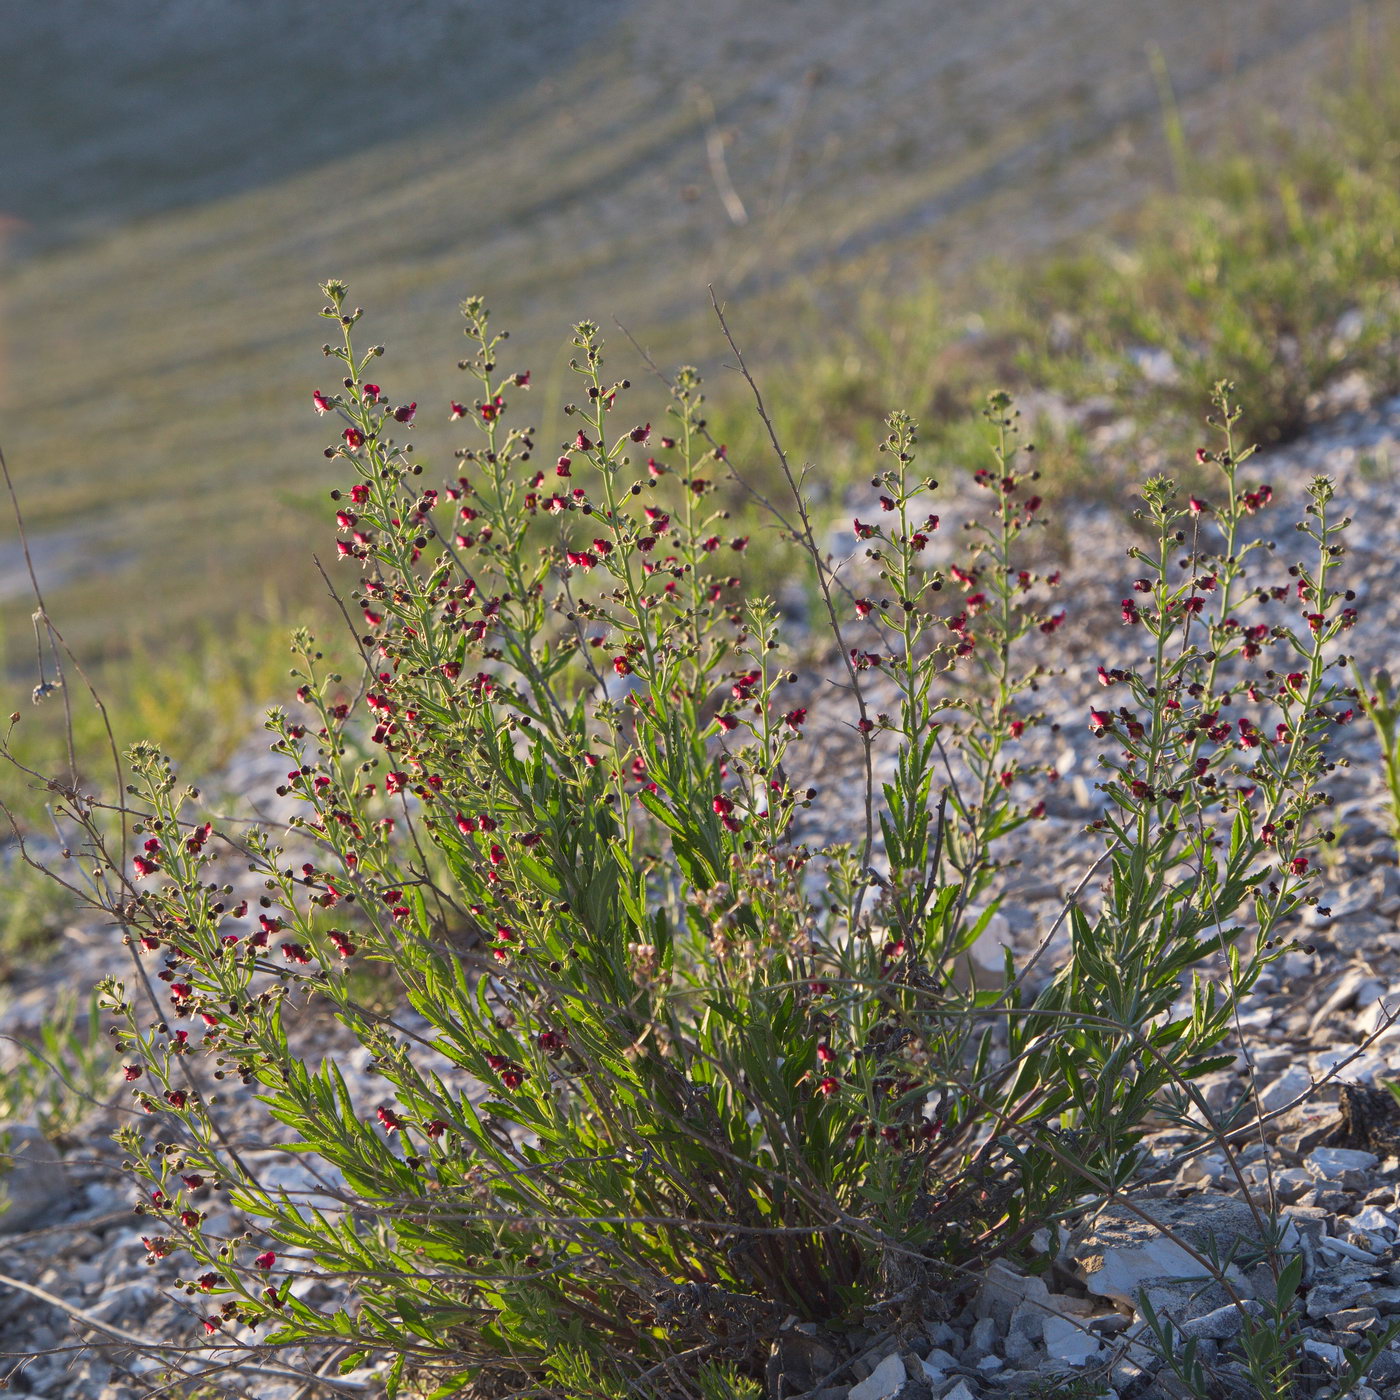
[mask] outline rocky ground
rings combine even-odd
[[[793,1326],[773,1353],[771,1400],[986,1400],[1033,1393],[1137,1400],[1187,1394],[1182,1381],[1161,1365],[1136,1309],[1139,1290],[1190,1339],[1217,1395],[1252,1395],[1238,1364],[1240,1340],[1274,1286],[1261,1254],[1260,1203],[1280,1202],[1285,1250],[1302,1253],[1303,1337],[1298,1394],[1338,1396],[1347,1354],[1400,1322],[1400,1112],[1383,1087],[1400,1076],[1400,882],[1374,735],[1360,722],[1339,732],[1339,751],[1351,761],[1332,776],[1339,845],[1324,874],[1325,897],[1297,931],[1299,943],[1265,972],[1242,1008],[1236,1064],[1200,1081],[1213,1112],[1255,1100],[1266,1116],[1236,1151],[1181,1152],[1188,1135],[1168,1128],[1150,1137],[1151,1162],[1136,1193],[1067,1235],[1042,1273],[1029,1276],[998,1262],[964,1312],[910,1335],[871,1333],[854,1363],[834,1354],[814,1329]],[[325,1393],[380,1394],[373,1372],[334,1378],[334,1358],[264,1358],[251,1350],[193,1354],[137,1352],[138,1339],[186,1346],[198,1333],[198,1300],[175,1288],[176,1259],[145,1267],[141,1219],[109,1138],[126,1098],[117,1093],[57,1146],[15,1129],[9,1211],[0,1217],[0,1366],[17,1400],[130,1400],[156,1393],[178,1368],[224,1367],[208,1380],[215,1394],[293,1400]],[[1095,669],[1124,644],[1115,624],[1126,570],[1120,527],[1106,512],[1085,510],[1073,520],[1063,594],[1073,605],[1060,658],[1067,671],[1037,698],[1051,720],[1035,740],[1061,773],[1044,820],[1026,829],[1010,897],[980,948],[989,968],[999,966],[1003,942],[1024,959],[1049,932],[1075,879],[1097,853],[1084,829],[1098,798],[1080,740]],[[1400,622],[1400,527],[1391,508],[1400,456],[1400,398],[1371,408],[1355,401],[1300,441],[1257,459],[1249,475],[1273,484],[1281,550],[1310,476],[1329,473],[1353,518],[1348,574],[1363,613],[1353,643],[1364,670],[1387,662]],[[59,991],[126,968],[107,929],[71,929],[57,958],[11,990],[5,1027],[18,1033],[37,1022]],[[230,1100],[225,1126],[275,1185],[313,1185],[309,1164],[282,1150],[255,1100]],[[821,821],[850,801],[858,773],[848,730],[813,713],[812,742],[836,804]],[[363,1049],[333,1040],[333,1026],[305,1023],[299,1032],[335,1055],[354,1093],[372,1105],[379,1094]],[[270,789],[280,766],[254,738],[221,780],[231,794]],[[1351,1396],[1400,1400],[1400,1344],[1384,1346]],[[1234,1258],[1229,1289],[1189,1283],[1212,1248]],[[239,1224],[216,1199],[205,1205],[232,1234]],[[331,1286],[307,1273],[297,1286],[314,1295]]]

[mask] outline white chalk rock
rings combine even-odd
[[[1075,1366],[1081,1366],[1102,1355],[1102,1349],[1097,1339],[1075,1320],[1057,1315],[1048,1315],[1043,1320],[1043,1337],[1047,1353],[1050,1358]]]
[[[907,1380],[906,1368],[900,1356],[895,1352],[884,1359],[868,1377],[850,1389],[848,1400],[890,1400]]]
[[[1304,1159],[1304,1165],[1318,1180],[1339,1181],[1345,1171],[1368,1172],[1379,1166],[1379,1156],[1366,1151],[1329,1147],[1317,1147]]]

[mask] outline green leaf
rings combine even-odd
[[[403,1382],[403,1378],[408,1358],[406,1353],[400,1352],[395,1359],[386,1378],[386,1400],[397,1400]]]

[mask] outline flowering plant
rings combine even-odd
[[[823,687],[800,675],[776,607],[743,587],[744,536],[733,534],[717,483],[743,473],[707,435],[699,375],[683,368],[670,383],[664,427],[626,415],[634,386],[607,375],[595,326],[577,326],[568,434],[551,448],[517,413],[531,376],[500,367],[504,345],[479,298],[465,304],[472,390],[450,413],[476,432],[451,479],[434,483],[401,433],[419,412],[367,378],[383,349],[359,350],[343,284],[324,287],[341,386],[312,400],[336,425],[334,507],[352,643],[337,666],[305,630],[296,636],[296,706],[267,720],[299,812],[285,831],[216,829],[151,745],[131,751],[138,851],[123,853],[73,805],[119,894],[108,902],[137,956],[135,982],[105,984],[133,1094],[156,1131],[122,1130],[128,1162],[146,1181],[150,1256],[183,1252],[212,1346],[266,1325],[270,1344],[330,1342],[392,1363],[392,1387],[490,1396],[726,1393],[781,1363],[794,1320],[820,1325],[842,1358],[856,1328],[903,1332],[938,1312],[991,1253],[1025,1251],[1034,1231],[1133,1178],[1149,1112],[1190,1120],[1233,1013],[1307,892],[1326,733],[1340,718],[1329,649],[1355,617],[1331,582],[1339,548],[1327,485],[1316,483],[1305,529],[1317,552],[1287,594],[1255,580],[1245,526],[1270,493],[1240,482],[1234,408],[1220,391],[1222,501],[1178,507],[1168,482],[1148,483],[1140,578],[1120,615],[1146,660],[1103,665],[1085,729],[1103,743],[1099,858],[1064,900],[1068,945],[1053,968],[1036,956],[988,980],[966,956],[996,914],[1013,839],[1024,853],[1056,776],[1029,743],[1046,721],[1035,696],[1066,621],[1057,574],[1037,571],[1029,538],[1045,513],[1008,398],[988,401],[992,443],[962,555],[943,550],[912,420],[892,415],[853,560],[824,553],[797,475],[772,437],[788,500],[769,503],[777,541],[813,578],[837,671]],[[317,1169],[304,1191],[271,1184],[220,1128],[221,1101],[244,1085]],[[377,1103],[361,1103],[306,1028],[331,1023],[368,1054],[385,1087]],[[227,1239],[206,1226],[210,1191],[223,1190],[257,1231]],[[299,1284],[312,1275],[341,1282],[334,1306],[318,1308]],[[840,749],[852,755],[844,788],[821,790]],[[822,832],[834,795],[843,829]],[[1303,625],[1270,620],[1291,602]]]

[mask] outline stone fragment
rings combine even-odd
[[[1330,1218],[1337,1217],[1345,1214],[1352,1204],[1349,1194],[1341,1189],[1317,1189],[1300,1198],[1299,1204],[1320,1210]]]
[[[1303,1349],[1309,1355],[1321,1361],[1326,1365],[1338,1370],[1344,1362],[1344,1353],[1342,1348],[1333,1344],[1324,1342],[1318,1339],[1309,1337],[1304,1340]]]
[[[1355,1005],[1367,1005],[1375,1001],[1383,989],[1383,985],[1364,968],[1355,966],[1347,969],[1337,981],[1332,991],[1313,1015],[1309,1029],[1311,1034],[1316,1034],[1334,1013]]]
[[[70,1182],[66,1168],[57,1151],[33,1124],[17,1122],[0,1123],[0,1234],[19,1232],[30,1228],[69,1194]]]
[[[1355,1033],[1364,1038],[1376,1037],[1374,1048],[1393,1045],[1397,1029],[1395,1015],[1397,1003],[1396,989],[1393,985],[1389,987],[1381,987],[1372,1001],[1360,1009],[1355,1016],[1353,1024]]]
[[[1354,1149],[1318,1146],[1304,1160],[1304,1166],[1317,1179],[1332,1182],[1341,1181],[1346,1172],[1366,1173],[1379,1166],[1380,1159],[1376,1154]]]
[[[1198,1255],[1225,1261],[1242,1249],[1257,1251],[1262,1247],[1256,1215],[1245,1202],[1219,1194],[1204,1193],[1184,1200],[1134,1198],[1135,1211],[1125,1206],[1109,1206],[1073,1236],[1066,1252],[1090,1292],[1137,1309],[1141,1292],[1146,1289],[1155,1308],[1173,1319],[1204,1314],[1232,1300]],[[1227,1265],[1227,1276],[1240,1295],[1252,1298],[1254,1290],[1237,1264]]]
[[[1283,1242],[1285,1249],[1301,1254],[1304,1261],[1303,1284],[1312,1282],[1318,1262],[1318,1251],[1327,1233],[1332,1218],[1329,1213],[1309,1206],[1297,1204],[1284,1207],[1280,1214],[1285,1227]]]
[[[1077,1320],[1057,1315],[1049,1315],[1043,1321],[1043,1336],[1047,1354],[1050,1358],[1070,1365],[1083,1366],[1103,1353],[1098,1339]]]
[[[911,1353],[905,1356],[905,1362],[908,1379],[896,1390],[893,1400],[934,1400],[935,1388],[923,1373],[916,1356]]]
[[[1245,1313],[1240,1306],[1230,1303],[1201,1316],[1182,1320],[1178,1325],[1178,1329],[1185,1338],[1209,1339],[1215,1341],[1227,1340],[1239,1334],[1243,1329]],[[1244,1306],[1256,1314],[1260,1309],[1258,1304],[1246,1301]]]
[[[102,1298],[86,1310],[94,1317],[105,1322],[118,1322],[124,1319],[141,1317],[150,1310],[157,1300],[158,1292],[155,1284],[144,1278],[135,1278],[123,1283],[118,1283],[106,1292]]]
[[[1314,1180],[1309,1173],[1301,1168],[1287,1168],[1273,1172],[1274,1187],[1281,1199],[1287,1202],[1295,1202],[1311,1188]]]
[[[1336,1104],[1313,1102],[1302,1103],[1278,1120],[1278,1146],[1282,1151],[1294,1156],[1300,1156],[1311,1151],[1341,1126],[1341,1117]]]
[[[1048,1295],[1047,1306],[1055,1312],[1065,1316],[1087,1318],[1095,1313],[1097,1307],[1088,1299],[1066,1294],[1057,1293]]]
[[[1008,1363],[1018,1366],[1032,1366],[1039,1354],[1037,1342],[1028,1337],[1023,1331],[1016,1330],[1016,1318],[1013,1316],[1013,1329],[1006,1334],[1001,1343],[1001,1350]]]
[[[1184,1187],[1203,1185],[1207,1187],[1216,1186],[1230,1175],[1229,1165],[1223,1156],[1211,1154],[1190,1160],[1182,1165],[1176,1177],[1177,1184]]]
[[[1398,1229],[1396,1219],[1375,1205],[1367,1205],[1349,1221],[1349,1227],[1371,1233],[1379,1233],[1393,1237]]]
[[[1124,1357],[1114,1362],[1109,1372],[1109,1378],[1112,1388],[1117,1395],[1125,1398],[1137,1395],[1149,1384],[1149,1373],[1146,1368]]]
[[[1379,1312],[1374,1306],[1359,1306],[1328,1314],[1326,1319],[1334,1330],[1355,1332],[1367,1330],[1379,1321]]]
[[[1317,964],[1315,957],[1298,951],[1290,951],[1284,955],[1279,964],[1285,976],[1291,980],[1297,980],[1305,977],[1310,978],[1315,975]]]
[[[975,1392],[971,1390],[965,1380],[959,1380],[952,1388],[943,1394],[940,1400],[977,1400]]]
[[[1097,1336],[1108,1338],[1113,1338],[1125,1331],[1131,1325],[1132,1319],[1123,1312],[1114,1311],[1095,1315],[1086,1324]]]
[[[908,1378],[904,1363],[898,1354],[894,1353],[883,1359],[870,1375],[849,1390],[849,1400],[891,1400]]]
[[[839,1361],[836,1352],[822,1342],[811,1325],[799,1325],[782,1330],[773,1345],[772,1372],[780,1381],[779,1390],[786,1394],[806,1393],[816,1388],[837,1368]]]
[[[1375,1358],[1368,1371],[1368,1380],[1381,1385],[1390,1385],[1400,1381],[1400,1353],[1393,1344]]]
[[[994,1321],[997,1334],[1006,1333],[1012,1317],[1026,1302],[1043,1302],[1050,1294],[1043,1278],[1021,1274],[1003,1261],[997,1260],[987,1269],[974,1304],[975,1315],[979,1321],[990,1318]]]
[[[1264,1048],[1252,1053],[1244,1052],[1246,1059],[1252,1064],[1257,1072],[1264,1074],[1277,1074],[1289,1066],[1295,1058],[1295,1053],[1285,1046],[1271,1049]],[[1256,985],[1257,990],[1263,990],[1261,977],[1260,983]]]
[[[1202,1366],[1209,1370],[1213,1368],[1219,1357],[1219,1344],[1209,1337],[1196,1340],[1197,1356]]]
[[[947,1322],[938,1321],[925,1324],[924,1331],[931,1346],[946,1349],[960,1345],[960,1339],[958,1334]]]
[[[1333,1313],[1345,1310],[1357,1305],[1368,1290],[1369,1285],[1366,1273],[1354,1265],[1344,1265],[1334,1269],[1322,1270],[1320,1279],[1313,1284],[1308,1293],[1305,1308],[1308,1317],[1313,1320],[1320,1320]]]
[[[935,1348],[922,1360],[921,1366],[926,1377],[932,1381],[942,1381],[948,1373],[958,1367],[958,1360],[947,1351]]]
[[[1361,1263],[1374,1263],[1379,1252],[1365,1249],[1346,1240],[1330,1237],[1322,1242],[1321,1253],[1325,1260],[1328,1257],[1352,1260]]]
[[[850,1364],[849,1369],[856,1380],[865,1380],[885,1358],[897,1351],[897,1342],[891,1337],[886,1337],[881,1343],[858,1356]]]
[[[1302,1065],[1294,1064],[1273,1080],[1259,1093],[1260,1108],[1265,1112],[1270,1113],[1280,1110],[1307,1092],[1311,1088],[1312,1079],[1308,1070]]]
[[[1039,1363],[1045,1358],[1039,1356],[1036,1362],[1025,1368],[1005,1369],[989,1379],[989,1384],[995,1387],[997,1392],[1019,1398],[1043,1381]]]

